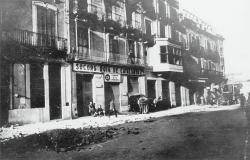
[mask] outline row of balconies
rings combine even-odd
[[[36,47],[36,49],[44,50],[45,49],[57,50],[59,51],[66,52],[67,48],[66,46],[67,40],[60,37],[43,34],[22,30],[16,30],[12,31],[1,31],[1,40],[7,42],[13,43],[17,43],[23,45],[32,47]],[[87,48],[82,47],[77,49],[79,51],[73,53],[74,59],[79,61],[84,60],[82,61],[99,62],[104,62],[112,64],[130,65],[134,65],[145,66],[146,64],[144,58],[130,56],[128,55],[123,55],[115,53],[106,53],[102,51],[99,51]],[[163,61],[158,65],[153,65],[153,71],[159,72],[166,71],[182,72],[182,55],[177,55],[161,54],[161,60],[165,59],[167,61]],[[223,71],[220,71],[213,69],[202,68],[201,66],[201,72],[200,72],[202,76],[223,76]]]
[[[145,62],[143,58],[131,56],[124,54],[114,53],[110,52],[100,51],[83,47],[78,47],[78,51],[75,51],[73,54],[73,59],[77,61],[81,61],[98,62],[104,62],[112,64],[133,65],[144,66],[145,64]]]
[[[45,53],[45,51],[50,51],[50,53],[53,57],[53,51],[56,51],[57,55],[59,50],[63,56],[67,51],[67,39],[56,36],[54,36],[46,34],[42,34],[29,31],[25,30],[21,30],[15,29],[16,30],[2,31],[1,32],[1,42],[6,42],[12,44],[19,44],[28,47],[34,48],[41,53]],[[79,60],[79,61],[83,60],[85,61],[100,62],[104,62],[116,64],[120,64],[127,65],[125,64],[133,65],[137,65],[141,66],[145,65],[145,62],[143,58],[126,55],[124,55],[116,53],[107,53],[103,51],[100,51],[91,49],[84,47],[78,47],[78,51],[76,51],[72,53],[74,60]]]

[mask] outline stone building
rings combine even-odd
[[[205,88],[219,84],[224,75],[223,38],[215,33],[210,32],[198,17],[194,18],[189,12],[180,10],[178,0],[35,0],[16,0],[8,1],[2,0],[0,6],[1,64],[1,75],[0,79],[1,87],[0,103],[1,119],[2,123],[10,122],[27,123],[42,122],[57,119],[67,119],[88,116],[88,104],[92,101],[98,107],[102,107],[105,111],[109,109],[109,104],[112,99],[119,113],[128,111],[128,97],[135,94],[144,94],[151,98],[162,97],[166,108],[178,106],[185,106],[194,103],[198,93],[207,94]]]
[[[0,24],[1,46],[1,103],[1,122],[15,122],[26,123],[46,121],[54,119],[63,118],[64,114],[61,98],[64,94],[63,87],[63,79],[66,77],[63,72],[63,66],[64,66],[67,54],[67,41],[65,33],[64,10],[64,4],[56,2],[52,0],[43,1],[21,0],[15,0],[11,1],[0,1],[1,20]]]

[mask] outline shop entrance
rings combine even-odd
[[[139,93],[139,88],[138,77],[128,77],[128,91],[129,95],[131,95]]]
[[[169,82],[165,80],[163,81],[162,82],[162,98],[167,106],[166,107],[172,106],[171,105],[170,100],[169,83]]]
[[[118,111],[119,111],[120,107],[120,96],[119,87],[119,83],[110,83],[106,82],[105,85],[105,111],[108,111],[109,109],[109,105],[112,98],[114,101],[115,106]]]
[[[50,112],[50,118],[51,120],[56,119],[60,119],[61,117],[61,82],[61,65],[59,64],[49,64],[49,94]]]
[[[181,90],[180,92],[181,85],[177,83],[176,83],[175,87],[176,101],[176,106],[181,106]]]
[[[155,83],[157,82],[154,80],[148,80],[147,83],[147,85],[148,97],[154,99],[156,96]]]
[[[78,117],[88,116],[89,115],[88,110],[88,105],[91,100],[92,102],[92,80],[93,76],[89,74],[78,74],[76,75],[77,91],[77,109]]]

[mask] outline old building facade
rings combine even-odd
[[[199,21],[194,21],[188,13],[180,10],[178,1],[174,0],[42,0],[38,1],[27,0],[1,1],[1,45],[1,87],[1,121],[26,123],[41,122],[57,119],[67,119],[88,116],[88,105],[91,101],[98,107],[108,110],[110,101],[113,100],[119,112],[128,112],[128,97],[135,94],[144,94],[151,98],[161,97],[166,103],[166,108],[194,104],[198,93],[207,94],[205,88],[219,84],[224,75],[223,38],[219,35],[195,28],[190,23],[200,27]],[[198,37],[199,40],[193,39]]]

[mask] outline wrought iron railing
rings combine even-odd
[[[100,62],[104,62],[113,64],[128,65],[133,65],[144,66],[145,64],[145,62],[143,58],[135,57],[130,57],[127,55],[116,53],[109,53],[104,51],[100,51],[92,49],[90,49],[86,47],[78,46],[77,52],[76,50],[73,55],[75,61],[81,61]]]
[[[61,51],[66,51],[67,49],[67,40],[63,38],[56,36],[45,34],[38,33],[25,30],[16,29],[14,30],[2,30],[1,35],[1,40],[3,41],[12,42],[16,42],[23,45],[37,47],[47,49],[53,49]]]
[[[86,48],[87,47],[78,46],[78,50],[74,53],[75,60],[90,61],[102,62],[106,62],[107,57],[104,51],[102,51]]]

